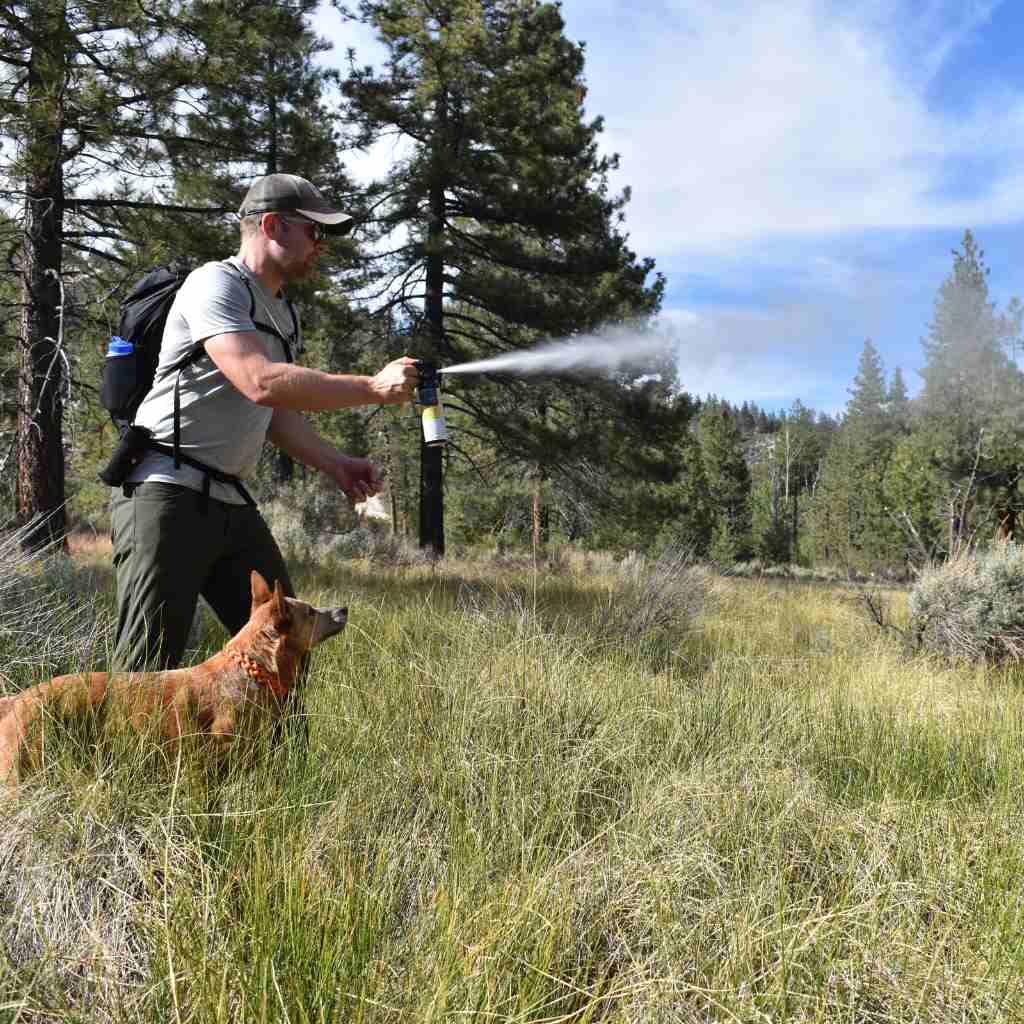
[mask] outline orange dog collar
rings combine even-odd
[[[237,650],[227,652],[230,659],[242,667],[246,674],[255,682],[270,689],[278,700],[284,700],[288,694],[288,687],[282,683],[278,676],[268,671],[266,667],[242,652]]]

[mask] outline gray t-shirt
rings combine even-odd
[[[135,423],[151,430],[156,441],[173,444],[175,382],[179,375],[165,370],[183,357],[197,343],[225,333],[258,332],[269,359],[278,363],[287,359],[283,343],[273,334],[258,325],[272,326],[287,337],[294,353],[299,347],[298,330],[286,301],[273,295],[236,256],[225,261],[208,263],[189,274],[173,301],[165,327],[154,385],[136,412]],[[274,410],[245,398],[205,353],[198,360],[180,371],[180,452],[227,474],[244,478],[255,470]],[[183,463],[176,471],[172,457],[151,451],[131,474],[127,482],[155,481],[180,484],[201,491],[205,480],[201,471]],[[210,497],[231,504],[245,503],[235,486],[211,480]]]

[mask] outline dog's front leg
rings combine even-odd
[[[236,723],[234,710],[230,705],[219,709],[211,725],[209,732],[215,754],[219,759],[228,752],[234,740]]]

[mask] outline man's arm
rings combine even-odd
[[[414,360],[407,356],[393,361],[373,376],[332,374],[292,363],[274,362],[268,358],[259,335],[254,332],[218,334],[205,342],[206,351],[218,368],[238,390],[253,402],[279,410],[328,410],[372,404],[397,404],[410,400],[418,378]]]
[[[321,437],[305,417],[294,410],[279,408],[274,411],[267,437],[274,445],[299,461],[326,474],[335,481],[353,503],[360,502],[380,492],[382,484],[376,469],[369,460],[344,455]]]

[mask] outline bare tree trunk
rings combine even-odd
[[[442,152],[435,155],[435,177],[430,189],[429,204],[430,208],[427,247],[425,293],[425,316],[435,360],[440,359],[444,351],[444,258],[443,254],[444,238],[445,195],[442,169],[444,157]],[[445,554],[443,476],[443,446],[428,446],[421,441],[420,521],[419,543],[422,548],[431,548],[435,557],[441,557]],[[447,124],[447,110],[443,91],[437,100],[436,109],[439,127]]]
[[[542,501],[542,489],[545,476],[543,468],[537,465],[531,474],[533,484],[532,493],[532,537],[533,555],[535,559],[543,550],[548,540],[547,513]]]
[[[550,538],[550,517],[549,510],[543,500],[543,486],[548,477],[545,466],[538,461],[532,468],[527,477],[533,481],[532,496],[533,552],[534,558],[547,546]],[[542,402],[537,407],[538,420],[546,427],[548,415],[547,404]]]
[[[389,418],[383,431],[386,451],[387,475],[391,513],[392,533],[396,535],[405,535],[407,531],[404,506],[406,494],[406,474],[404,454],[401,450],[397,427]]]
[[[21,524],[37,523],[25,537],[25,545],[33,550],[63,539],[66,531],[64,457],[62,439],[63,395],[66,377],[65,355],[62,349],[62,225],[64,208],[62,103],[53,94],[62,95],[65,58],[61,33],[64,15],[59,9],[52,24],[38,25],[40,43],[32,55],[26,83],[31,108],[39,113],[26,126],[25,161],[25,219],[22,290],[23,309],[19,344],[17,514]],[[39,21],[49,21],[42,12]]]

